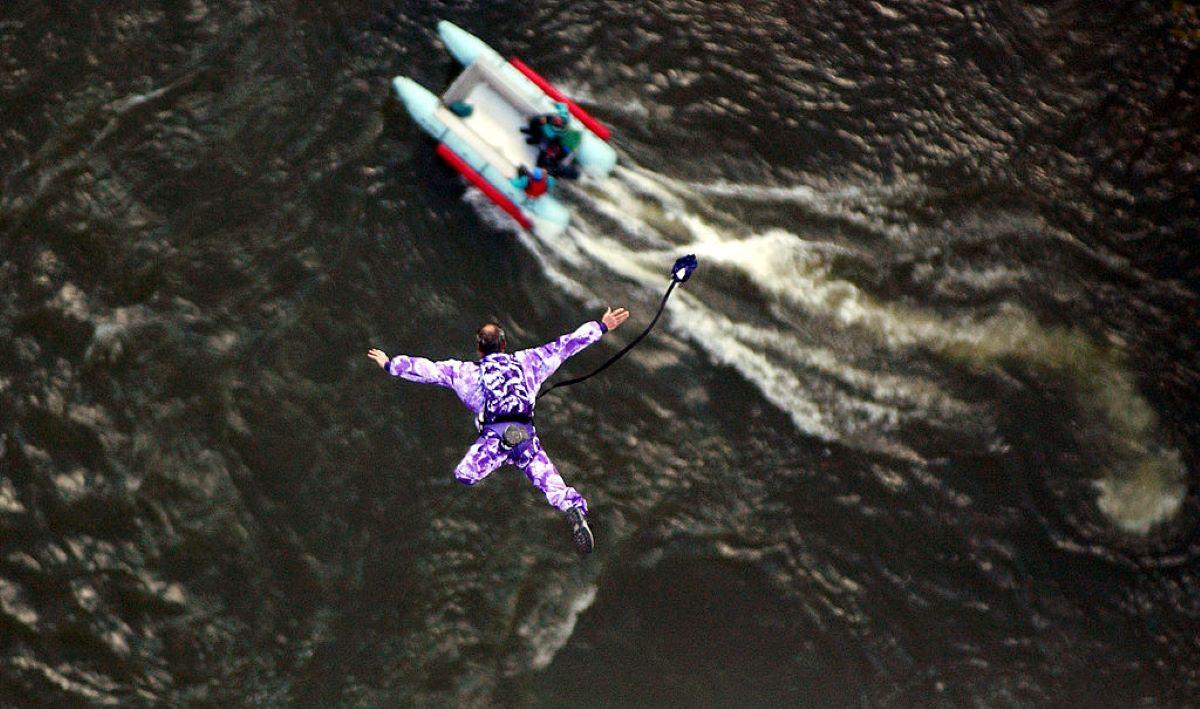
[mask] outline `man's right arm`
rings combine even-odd
[[[584,324],[573,332],[562,336],[542,346],[520,351],[515,354],[522,367],[532,377],[534,386],[539,386],[560,367],[565,360],[600,339],[607,329],[601,322],[592,321]]]
[[[600,320],[585,323],[576,330],[540,347],[521,351],[515,355],[532,378],[535,386],[539,386],[558,369],[565,360],[600,339],[602,335],[623,323],[630,316],[623,307],[615,310],[609,308]]]

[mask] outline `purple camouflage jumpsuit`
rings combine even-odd
[[[478,362],[451,360],[435,362],[424,358],[401,355],[391,358],[385,369],[390,374],[413,382],[433,384],[452,389],[462,402],[477,416],[486,407],[491,411],[498,401],[532,415],[536,394],[544,381],[554,373],[565,360],[598,340],[607,330],[602,323],[593,321],[540,347],[518,351],[512,355],[500,354],[487,355]],[[526,425],[530,439],[510,450],[502,448],[500,426],[483,424],[480,435],[454,470],[455,479],[466,485],[474,485],[505,463],[513,463],[545,495],[550,505],[564,512],[576,505],[587,513],[587,502],[574,488],[568,487],[543,449],[533,425]],[[501,369],[519,367],[519,376],[505,383],[504,391],[485,390],[485,385],[500,377],[490,374],[497,369],[487,367],[494,363]],[[481,383],[481,373],[486,367],[487,371]]]

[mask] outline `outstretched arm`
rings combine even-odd
[[[435,362],[425,358],[398,355],[389,359],[386,353],[378,349],[370,349],[367,356],[384,369],[388,374],[419,383],[424,383],[453,388],[453,381],[457,366],[462,363],[454,360]]]
[[[608,308],[599,322],[593,321],[584,324],[574,331],[540,347],[522,351],[515,354],[523,368],[534,378],[534,383],[537,387],[556,371],[565,360],[597,341],[606,332],[617,327],[629,317],[628,311],[623,308],[612,309]]]

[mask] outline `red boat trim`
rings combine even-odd
[[[610,130],[598,121],[560,91],[535,72],[518,58],[514,57],[509,60],[511,65],[528,78],[548,95],[555,100],[566,104],[571,114],[587,127],[598,137],[607,142],[611,136]]]
[[[525,229],[532,229],[532,223],[512,200],[488,181],[444,143],[439,143],[436,149],[437,154],[445,160],[479,189],[494,203],[511,216]]]

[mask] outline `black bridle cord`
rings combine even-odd
[[[579,383],[588,379],[602,372],[621,358],[643,340],[655,326],[664,311],[667,302],[675,287],[687,281],[699,265],[695,254],[688,254],[677,259],[671,270],[671,281],[663,296],[659,307],[654,317],[649,324],[639,335],[613,356],[592,372],[582,376],[558,382],[547,388],[538,394],[538,399],[555,389]]]

